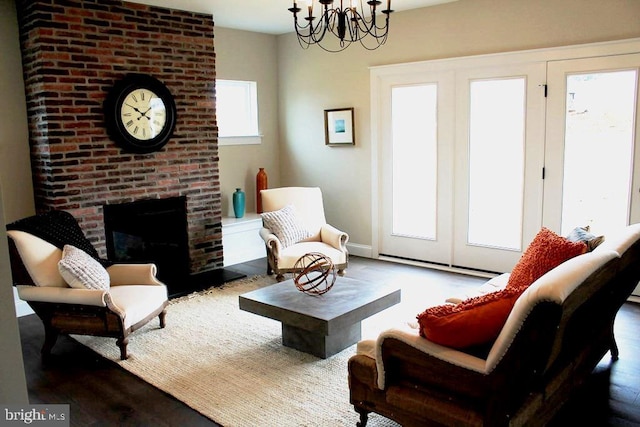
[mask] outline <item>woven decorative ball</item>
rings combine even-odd
[[[336,269],[331,259],[320,253],[312,252],[304,255],[296,261],[294,268],[299,271],[294,278],[294,282],[298,290],[308,294],[319,295],[326,293],[332,288],[336,280]]]

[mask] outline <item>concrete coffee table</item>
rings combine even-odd
[[[283,345],[326,359],[361,340],[361,321],[366,318],[400,302],[401,292],[398,287],[380,284],[368,283],[350,278],[338,277],[332,289],[320,296],[306,294],[298,290],[292,279],[240,295],[239,300],[240,309],[282,322],[282,339]]]

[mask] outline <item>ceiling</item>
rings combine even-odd
[[[294,0],[126,0],[137,3],[210,14],[213,15],[215,26],[272,34],[282,34],[293,31],[292,26],[292,14],[286,9],[291,8]],[[393,0],[391,5],[393,10],[398,11],[414,9],[452,2],[458,0]],[[305,4],[305,0],[298,0],[300,8]],[[366,5],[366,0],[361,0]],[[383,0],[383,6],[387,3]]]

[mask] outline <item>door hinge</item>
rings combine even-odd
[[[545,168],[544,166],[542,169],[542,178],[544,181],[545,177],[545,171],[546,173]]]
[[[543,85],[544,91],[544,97],[547,98],[548,94],[548,85],[546,84]]]

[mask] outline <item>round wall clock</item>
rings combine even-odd
[[[140,74],[129,74],[114,85],[107,97],[104,104],[107,129],[112,138],[125,150],[137,153],[149,153],[161,149],[169,140],[175,127],[176,119],[176,108],[174,99],[167,87],[158,80],[148,75]]]

